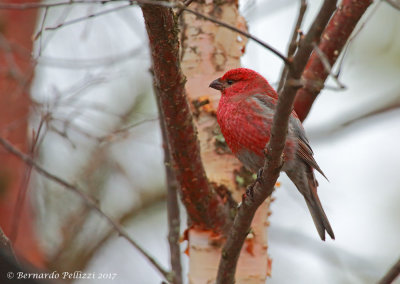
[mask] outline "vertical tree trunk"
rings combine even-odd
[[[200,144],[202,160],[209,180],[217,188],[222,190],[229,189],[236,201],[240,201],[244,186],[251,179],[252,175],[244,169],[240,163],[230,152],[224,141],[215,117],[215,113],[219,100],[219,94],[207,86],[210,82],[219,77],[228,70],[240,66],[240,57],[245,49],[246,39],[235,33],[225,28],[199,18],[192,14],[184,12],[182,16],[182,69],[187,78],[186,87],[188,98],[192,103]],[[236,275],[236,283],[264,283],[269,270],[269,262],[267,254],[267,242],[266,227],[268,223],[269,200],[259,209],[252,225],[252,231],[242,251]],[[188,233],[190,262],[189,283],[213,283],[215,280],[223,242],[220,236],[215,236],[211,231],[202,231],[191,229]],[[246,31],[246,21],[239,15],[237,1],[229,1],[218,4],[210,1],[199,3],[195,2],[189,5],[191,9],[225,22]]]
[[[34,70],[30,58],[32,47],[32,36],[37,14],[37,9],[20,11],[16,10],[0,10],[0,17],[0,131],[0,135],[10,141],[17,147],[26,152],[28,147],[27,127],[29,102],[29,84]],[[25,195],[25,201],[19,210],[21,210],[18,234],[12,234],[16,204],[20,190],[27,184],[24,182],[25,164],[3,149],[0,149],[0,225],[7,236],[11,237],[16,254],[21,256],[37,266],[42,266],[43,258],[36,241],[33,222],[33,213],[29,201],[29,195]]]

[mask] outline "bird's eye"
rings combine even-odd
[[[230,85],[231,85],[235,82],[232,80],[227,80],[227,84]]]

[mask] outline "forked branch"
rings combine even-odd
[[[320,52],[324,54],[330,66],[333,66],[350,36],[356,25],[360,19],[372,2],[372,0],[362,0],[358,1],[348,0],[343,0],[341,4],[325,29],[318,47]],[[302,121],[306,118],[311,108],[314,101],[320,92],[324,87],[324,83],[330,73],[325,66],[323,60],[318,52],[314,52],[311,56],[308,62],[302,77],[306,84],[297,92],[294,108],[300,119]]]

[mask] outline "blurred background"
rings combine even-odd
[[[30,91],[33,103],[30,110],[29,127],[36,159],[45,169],[79,187],[98,200],[103,211],[123,224],[133,238],[162,264],[168,268],[169,256],[167,237],[166,196],[162,145],[156,104],[153,96],[147,36],[140,9],[123,3],[106,5],[74,5],[40,9],[34,34],[41,33],[34,43],[35,71]],[[339,81],[346,86],[346,90],[338,90],[337,84],[331,79],[316,101],[304,125],[317,161],[330,181],[318,175],[319,195],[336,235],[336,241],[320,241],[302,197],[284,174],[280,177],[282,186],[275,191],[269,230],[269,254],[272,259],[272,274],[267,283],[375,283],[400,256],[400,79],[400,11],[383,1],[375,1],[363,17],[335,70],[340,69]],[[87,208],[81,199],[58,184],[33,171],[30,178],[28,191],[36,217],[35,230],[38,234],[38,241],[49,262],[50,270],[117,273],[115,280],[102,283],[160,283],[162,279],[147,260],[125,240],[117,235],[103,218]],[[249,0],[240,2],[241,13],[247,21],[250,32],[285,53],[298,11],[299,0]],[[268,51],[249,40],[241,65],[258,71],[276,87],[282,67],[281,61]],[[322,1],[310,0],[302,30],[307,30]],[[81,279],[73,283],[100,283],[96,280]],[[184,269],[187,274],[187,256],[183,255]],[[181,246],[182,253],[187,245],[184,241]],[[182,220],[182,232],[187,224]],[[91,14],[99,15],[88,19]]]

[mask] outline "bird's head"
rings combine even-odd
[[[269,84],[267,80],[258,73],[250,69],[244,68],[236,68],[228,71],[221,77],[213,81],[209,86],[210,87],[215,89],[221,91],[222,95],[228,96],[243,95],[243,94],[252,95],[259,93],[266,93],[271,96],[277,98],[277,94],[276,93]]]

